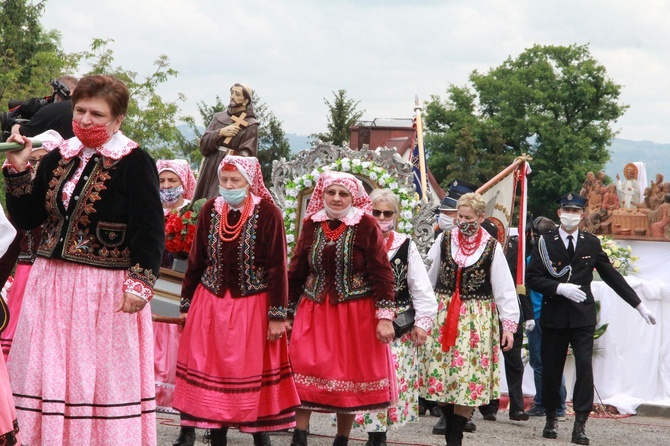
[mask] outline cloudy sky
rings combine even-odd
[[[620,138],[670,143],[670,2],[663,0],[568,0],[564,1],[508,0],[342,0],[269,0],[228,1],[224,0],[52,0],[47,2],[42,22],[46,29],[59,29],[65,52],[87,50],[93,38],[112,39],[116,65],[147,75],[160,54],[165,54],[180,75],[163,86],[160,93],[167,99],[182,93],[188,98],[182,105],[183,114],[199,117],[196,104],[202,101],[212,104],[216,95],[227,97],[229,87],[236,82],[249,83],[283,123],[286,133],[309,134],[325,130],[327,109],[322,98],[332,98],[332,91],[346,89],[349,97],[360,101],[364,119],[412,117],[415,93],[424,101],[434,94],[443,95],[449,84],[465,85],[472,70],[486,71],[534,44],[552,45],[589,44],[593,56],[606,67],[610,77],[623,86],[621,100],[631,107],[617,124]]]

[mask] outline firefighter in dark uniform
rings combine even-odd
[[[540,325],[543,333],[541,348],[543,371],[542,402],[546,409],[546,424],[543,431],[544,438],[557,438],[558,423],[556,411],[560,406],[559,390],[569,344],[574,352],[576,371],[576,381],[572,400],[575,412],[575,420],[572,435],[572,443],[588,445],[589,441],[585,431],[585,424],[592,409],[594,396],[592,361],[594,336],[597,321],[595,301],[590,287],[595,269],[603,280],[608,285],[623,299],[638,311],[648,324],[655,325],[655,318],[617,270],[611,264],[597,237],[577,229],[583,217],[586,199],[575,193],[568,193],[558,199],[560,227],[542,236],[534,250],[526,274],[526,286],[543,294]]]

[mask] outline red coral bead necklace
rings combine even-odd
[[[253,199],[251,196],[247,196],[239,221],[233,225],[228,224],[228,217],[230,206],[225,201],[222,208],[222,213],[219,228],[219,236],[223,242],[230,242],[236,240],[239,236],[245,223],[251,214],[253,207]]]
[[[328,224],[328,221],[322,221],[321,224],[322,229],[325,235],[331,242],[330,244],[334,243],[343,234],[347,227],[344,223],[345,222],[341,222],[335,229],[331,229]]]

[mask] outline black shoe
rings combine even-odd
[[[432,434],[435,435],[445,435],[446,431],[446,417],[444,413],[440,416],[440,417],[438,421],[434,426],[432,430]]]
[[[227,434],[228,428],[221,428],[217,429],[210,429],[210,446],[227,446]]]
[[[542,434],[544,438],[556,439],[558,435],[558,419],[555,417],[551,417],[547,416],[545,426]]]
[[[294,428],[292,440],[290,446],[307,446],[307,431],[305,430],[301,430],[296,428],[295,430]]]
[[[269,433],[265,432],[260,432],[262,433],[256,433],[252,434],[254,442],[254,446],[271,446],[271,441]]]
[[[586,434],[585,429],[585,423],[579,421],[575,421],[572,433],[572,437],[571,441],[576,444],[583,445],[589,445],[589,439]]]
[[[335,440],[334,438],[333,446],[348,446],[348,437],[346,436],[340,435],[336,435]]]
[[[173,442],[172,446],[193,446],[195,442],[196,437],[195,432],[195,428],[191,427],[181,427],[179,435],[177,439]]]
[[[462,446],[463,433],[465,429],[465,426],[468,421],[468,419],[459,415],[454,414],[452,420],[451,424],[451,428],[448,436],[445,436],[447,444],[447,446]]]
[[[530,416],[544,416],[546,415],[546,411],[544,408],[536,406],[532,406],[526,413]]]
[[[485,413],[487,414],[482,414],[484,420],[491,421],[496,421],[497,419],[497,417],[495,413]]]
[[[476,431],[477,428],[475,424],[472,420],[471,418],[469,419],[468,419],[464,426],[463,431],[471,433]],[[495,417],[494,420],[495,422]]]
[[[434,417],[441,417],[442,415],[442,410],[440,406],[438,405],[436,405],[430,409],[430,414]]]
[[[386,432],[368,432],[368,440],[365,444],[365,446],[387,446],[386,438]]]
[[[529,418],[529,414],[526,413],[522,410],[518,410],[516,411],[510,412],[509,416],[510,420],[519,421],[527,421]]]

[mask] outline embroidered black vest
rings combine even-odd
[[[221,257],[226,251],[220,248],[224,242],[219,237],[219,227],[221,223],[221,215],[212,208],[211,215],[211,221],[207,251],[209,256],[212,260],[212,264],[207,266],[201,277],[202,284],[215,294],[221,296],[224,289],[229,288],[233,297],[246,296],[258,293],[267,290],[266,269],[258,266],[254,258],[255,248],[257,223],[259,215],[260,206],[255,206],[253,214],[247,219],[239,236],[236,241],[237,265],[239,269],[237,277],[238,283],[223,283],[219,272],[225,263]]]
[[[492,237],[488,241],[480,258],[472,265],[463,268],[461,281],[460,296],[462,300],[474,299],[483,300],[488,300],[492,299],[492,287],[490,281],[490,270],[495,250],[495,241]],[[456,274],[458,266],[452,257],[451,244],[451,233],[447,232],[443,237],[441,247],[441,262],[435,292],[441,294],[452,295],[456,287]]]
[[[394,274],[394,287],[396,308],[398,312],[402,312],[412,307],[412,297],[409,291],[407,279],[410,240],[408,237],[399,248],[390,260],[391,267]]]
[[[355,226],[349,226],[335,243],[335,262],[336,268],[334,278],[337,295],[337,303],[369,296],[372,294],[372,288],[364,274],[360,272],[355,272],[352,264],[353,248],[356,231]],[[303,296],[316,302],[322,302],[326,285],[326,276],[323,264],[323,254],[326,244],[330,245],[333,243],[326,237],[320,223],[314,232],[313,247],[308,257],[310,272],[305,283]]]

